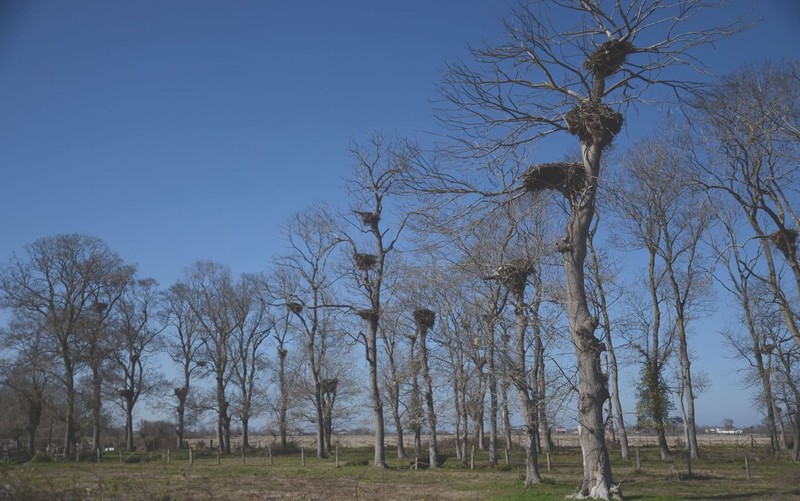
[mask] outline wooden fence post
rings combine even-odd
[[[305,467],[305,460],[304,451],[304,447],[301,447],[301,466]]]

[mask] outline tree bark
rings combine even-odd
[[[602,146],[595,144],[590,145],[581,140],[581,147],[583,163],[589,180],[580,200],[573,202],[567,228],[563,256],[563,265],[568,296],[567,313],[578,365],[579,386],[579,404],[578,409],[579,437],[583,458],[583,480],[578,496],[606,499],[620,496],[613,481],[609,456],[605,442],[603,412],[603,405],[608,396],[607,381],[601,369],[600,354],[604,348],[602,344],[594,335],[598,322],[589,312],[585,288],[584,268],[589,230],[594,213],[594,205]]]

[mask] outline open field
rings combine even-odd
[[[441,470],[409,470],[409,460],[393,460],[394,449],[388,450],[389,468],[384,470],[366,466],[372,455],[370,447],[341,448],[339,468],[334,458],[316,459],[307,448],[303,460],[300,450],[274,451],[271,465],[267,448],[249,451],[244,461],[239,453],[219,459],[213,450],[195,451],[190,465],[188,451],[126,454],[106,453],[99,462],[88,460],[16,464],[0,463],[0,500],[200,500],[225,499],[302,500],[556,500],[574,491],[581,475],[581,461],[579,449],[564,446],[550,455],[550,472],[545,455],[540,456],[540,467],[545,480],[541,485],[525,486],[521,480],[524,468],[522,450],[511,451],[509,466],[502,457],[500,467],[488,468],[486,453],[476,452],[474,471],[451,457]],[[665,462],[658,460],[657,450],[649,446],[639,447],[640,470],[636,468],[635,452],[629,461],[622,461],[617,450],[613,452],[615,478],[621,482],[626,499],[763,500],[800,499],[800,467],[784,459],[770,458],[764,446],[743,446],[716,446],[703,449],[701,460],[693,464],[693,474],[689,477],[686,463],[681,459]],[[746,478],[744,466],[745,452],[751,467],[751,480]]]

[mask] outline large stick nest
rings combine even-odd
[[[797,246],[798,230],[786,228],[788,229],[781,229],[769,235],[770,239],[778,249],[786,255],[791,256],[796,254]]]
[[[563,192],[572,193],[578,192],[585,186],[585,170],[582,164],[571,162],[557,162],[555,163],[547,163],[531,166],[523,176],[522,180],[524,188],[530,192],[536,192],[548,189],[555,189]]]
[[[590,145],[594,144],[603,147],[609,145],[622,128],[623,116],[606,105],[596,100],[582,101],[578,106],[566,113],[565,118],[569,132],[579,137],[582,142]]]
[[[339,381],[338,378],[334,378],[330,379],[322,379],[320,382],[321,391],[325,393],[331,394],[336,393],[338,386]]]
[[[367,322],[377,318],[378,316],[376,312],[370,309],[357,309],[354,313]]]
[[[377,263],[377,256],[370,254],[359,253],[355,253],[354,256],[356,267],[361,270],[364,271],[372,269]]]
[[[301,303],[295,302],[287,302],[286,305],[289,311],[295,314],[299,314],[303,309],[303,305]]]
[[[413,311],[413,317],[417,325],[421,328],[428,329],[433,327],[435,322],[435,312],[431,310],[424,308],[418,308]]]
[[[516,259],[495,268],[493,277],[502,283],[514,294],[520,294],[524,292],[528,276],[533,272],[533,264],[529,261],[525,259]]]
[[[356,211],[362,222],[363,226],[375,226],[380,220],[379,214],[372,212]]]
[[[583,66],[594,73],[598,77],[605,78],[614,74],[621,68],[625,61],[627,56],[635,50],[633,44],[627,40],[608,40],[602,44],[584,61]]]

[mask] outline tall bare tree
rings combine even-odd
[[[116,305],[112,326],[114,349],[109,352],[113,367],[111,381],[116,387],[112,389],[121,403],[125,416],[125,441],[128,452],[134,450],[133,411],[141,396],[152,392],[159,384],[152,368],[147,362],[162,346],[160,336],[164,328],[158,320],[156,313],[159,308],[160,294],[156,280],[136,278],[129,281]]]
[[[334,332],[333,317],[336,304],[334,285],[337,280],[337,273],[333,265],[336,250],[343,241],[337,234],[337,224],[329,209],[323,206],[318,206],[293,215],[283,229],[283,233],[289,247],[289,252],[275,261],[276,273],[272,293],[292,315],[292,320],[301,334],[305,362],[307,366],[314,411],[313,421],[317,432],[317,457],[326,456],[324,407],[326,395],[323,368]]]
[[[666,70],[672,65],[697,63],[690,50],[732,32],[728,29],[697,29],[685,23],[709,5],[703,2],[634,1],[627,4],[586,0],[548,2],[519,6],[505,22],[509,42],[473,49],[475,65],[455,64],[450,66],[442,92],[449,105],[441,114],[444,121],[458,130],[462,147],[480,154],[506,148],[518,148],[556,132],[565,132],[578,138],[582,161],[575,164],[542,164],[531,169],[524,183],[527,190],[560,189],[568,202],[568,220],[558,250],[563,254],[563,267],[567,288],[567,313],[578,365],[580,441],[584,458],[584,479],[577,496],[599,498],[621,497],[614,485],[604,434],[603,404],[608,397],[606,379],[600,368],[600,354],[604,345],[593,335],[599,322],[589,311],[584,276],[587,239],[594,215],[596,192],[603,152],[622,128],[623,115],[617,110],[638,101],[647,88],[660,84],[679,93],[692,87],[689,82],[668,79]],[[485,195],[492,189],[470,189],[468,181],[449,185],[458,192]]]
[[[355,224],[360,228],[360,234],[356,238],[350,237],[353,254],[353,279],[368,307],[355,310],[366,325],[366,332],[361,331],[359,338],[365,349],[366,360],[369,368],[369,383],[375,430],[374,451],[374,466],[385,467],[385,434],[384,413],[379,382],[378,353],[378,337],[381,314],[385,306],[382,297],[384,291],[388,257],[393,251],[407,221],[407,216],[401,216],[392,235],[387,227],[385,219],[389,214],[384,205],[391,196],[398,194],[400,177],[407,159],[401,145],[389,145],[378,135],[372,137],[364,149],[354,144],[351,150],[356,161],[354,173],[349,181],[354,215],[358,218]],[[366,249],[360,247],[363,243]]]
[[[198,353],[201,348],[200,331],[199,321],[190,306],[189,289],[185,283],[179,282],[170,287],[164,294],[162,315],[162,322],[171,327],[167,343],[167,351],[170,357],[180,368],[180,374],[177,385],[173,390],[177,401],[175,406],[176,418],[175,434],[178,448],[184,448],[187,423],[192,421],[189,417],[193,411],[191,390],[193,381],[196,373],[203,373],[206,363]]]
[[[800,71],[797,61],[782,65],[768,64],[760,68],[746,67],[726,77],[709,93],[704,95],[695,102],[698,113],[694,116],[697,129],[692,136],[697,147],[696,163],[698,183],[715,194],[731,200],[739,209],[750,226],[753,236],[761,242],[763,264],[754,276],[772,287],[790,333],[800,347],[800,327],[797,320],[798,312],[792,297],[800,293],[800,262],[797,252],[797,238],[800,227],[796,195],[800,152]],[[781,258],[789,269],[794,280],[785,280],[780,277]]]
[[[264,277],[256,274],[243,274],[235,284],[233,294],[232,313],[235,327],[231,340],[232,373],[237,389],[235,411],[239,416],[242,428],[242,448],[249,448],[249,425],[251,416],[262,407],[259,384],[265,364],[265,343],[276,322],[270,313]]]
[[[230,401],[227,389],[232,375],[232,362],[231,347],[232,337],[237,327],[234,312],[235,295],[233,278],[228,267],[218,263],[207,261],[199,261],[185,271],[183,281],[189,293],[189,305],[198,322],[202,347],[201,351],[203,359],[208,364],[215,381],[214,394],[217,418],[216,422],[217,448],[222,453],[230,453],[231,449],[230,437],[231,419]]]
[[[98,302],[106,293],[120,289],[120,277],[130,273],[131,269],[123,263],[120,257],[99,239],[79,234],[64,234],[40,239],[26,247],[26,258],[14,257],[0,271],[0,305],[29,318],[53,341],[61,366],[59,377],[64,387],[65,397],[64,421],[65,425],[64,449],[66,454],[74,450],[75,444],[76,377],[84,354],[82,350],[82,337],[90,326],[96,326]]]

